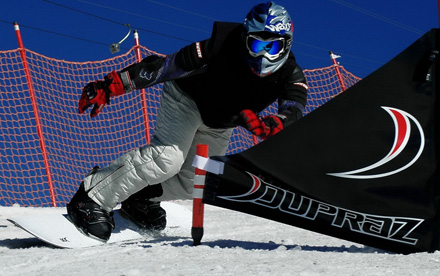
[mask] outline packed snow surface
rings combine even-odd
[[[193,246],[190,229],[175,235],[163,235],[153,238],[147,237],[143,240],[78,249],[60,249],[49,246],[7,221],[7,218],[45,212],[55,212],[54,208],[18,207],[20,206],[0,207],[0,275],[85,275],[89,276],[106,275],[247,275],[386,275],[440,275],[440,252],[403,255],[386,252],[354,243],[326,236],[268,220],[224,209],[205,205],[204,235],[200,246]],[[176,201],[188,209],[192,208],[192,201]]]

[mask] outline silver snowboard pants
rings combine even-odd
[[[123,155],[106,167],[84,179],[85,188],[89,196],[105,210],[110,211],[120,202],[149,185],[162,183],[163,193],[161,197],[153,199],[158,201],[180,199],[192,199],[194,169],[192,164],[197,144],[209,144],[209,155],[224,155],[228,147],[231,134],[233,129],[216,129],[210,128],[203,124],[201,117],[195,102],[184,93],[180,89],[173,81],[164,83],[160,106],[157,116],[157,123],[153,133],[150,145],[135,149]]]

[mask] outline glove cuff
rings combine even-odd
[[[279,118],[283,124],[285,124],[283,123],[287,120],[287,116],[286,116],[282,114],[275,114],[277,115],[273,115]]]
[[[105,77],[105,81],[108,82],[108,89],[110,92],[110,96],[117,96],[125,94],[125,91],[124,86],[121,79],[119,75],[116,71],[112,71],[111,73],[106,76]]]

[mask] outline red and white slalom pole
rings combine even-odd
[[[193,217],[191,233],[193,240],[193,244],[196,246],[201,244],[201,240],[203,236],[204,232],[203,224],[204,218],[204,203],[202,202],[206,171],[195,167],[194,183],[193,198]],[[207,158],[208,156],[208,145],[197,145],[196,150],[196,155]]]

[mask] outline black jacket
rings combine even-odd
[[[188,45],[175,54],[170,55],[164,58],[156,58],[148,57],[139,64],[122,70],[128,72],[126,79],[130,78],[132,88],[139,89],[161,82],[174,79],[178,86],[196,102],[204,122],[207,126],[216,128],[233,127],[240,125],[239,114],[243,109],[250,109],[258,113],[278,99],[279,107],[279,112],[285,114],[290,121],[295,121],[300,117],[307,100],[307,87],[305,78],[301,68],[297,65],[294,55],[290,52],[287,61],[279,70],[265,77],[259,77],[252,72],[245,58],[247,54],[244,44],[243,35],[243,25],[236,23],[215,22],[212,34],[210,39]],[[149,82],[139,76],[152,71]]]

